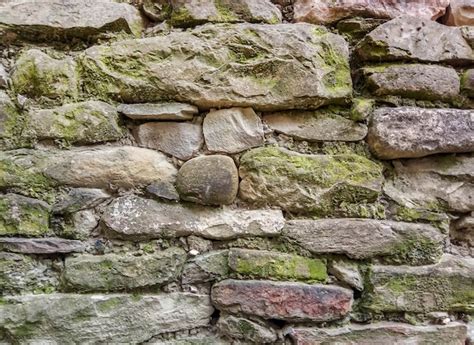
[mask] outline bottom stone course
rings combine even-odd
[[[4,340],[14,343],[60,344],[109,343],[141,343],[159,334],[200,327],[208,325],[213,309],[210,302],[209,296],[185,293],[171,293],[154,295],[130,295],[122,294],[100,295],[61,294],[43,295],[27,295],[4,298],[0,307],[0,343]]]

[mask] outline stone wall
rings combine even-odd
[[[19,344],[466,344],[474,305],[474,23],[472,2],[460,0],[419,1],[241,0],[150,0],[117,2],[102,0],[0,0],[0,344]]]

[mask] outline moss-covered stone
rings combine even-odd
[[[440,263],[435,265],[418,267],[400,266],[376,266],[372,268],[370,283],[372,287],[372,292],[367,294],[365,304],[368,309],[375,312],[402,312],[425,313],[435,311],[458,311],[473,312],[474,292],[472,288],[474,281],[474,263],[472,259],[445,255]]]
[[[228,257],[228,250],[219,250],[217,251],[213,251],[199,255],[193,258],[186,263],[183,270],[182,279],[182,284],[192,284],[219,281],[223,279],[228,278],[229,274]]]
[[[53,268],[54,261],[49,259],[36,259],[23,255],[2,252],[0,255],[0,295],[24,293],[50,293],[58,289],[59,283],[59,272]]]
[[[115,108],[103,102],[97,101],[86,101],[86,102],[66,104],[60,107],[49,109],[31,109],[29,112],[29,128],[34,134],[37,139],[46,139],[63,140],[68,143],[74,143],[87,144],[117,140],[121,138],[124,134],[118,123],[118,114]]]
[[[327,278],[327,273],[326,264],[323,260],[307,258],[302,256],[286,254],[277,252],[255,250],[237,249],[231,249],[229,252],[229,266],[238,276],[267,279],[284,280],[296,280],[325,281]]]
[[[371,114],[373,110],[375,104],[374,100],[370,99],[362,98],[354,98],[353,103],[350,114],[350,118],[355,121],[362,121],[368,118]]]
[[[77,99],[79,94],[78,79],[75,61],[71,58],[59,59],[55,59],[37,49],[32,49],[23,53],[16,62],[11,78],[13,89],[18,93],[33,98],[39,98],[44,97],[63,101],[65,99]]]
[[[27,134],[25,129],[27,120],[19,111],[14,103],[6,92],[0,89],[0,149],[11,149],[15,148],[26,147],[30,145],[31,141]]]
[[[240,195],[243,199],[258,205],[277,205],[290,212],[318,215],[324,215],[333,214],[340,204],[345,203],[374,202],[378,197],[383,179],[381,165],[366,158],[355,154],[327,155],[305,155],[275,147],[266,147],[252,150],[248,152],[241,157],[239,174],[242,179],[240,186]]]
[[[62,277],[65,289],[76,291],[113,291],[130,290],[136,288],[159,286],[170,282],[176,279],[181,272],[186,256],[184,250],[177,248],[172,248],[164,251],[153,254],[146,254],[141,256],[106,254],[101,256],[87,255],[80,255],[75,257],[67,258],[65,262],[65,270]]]
[[[51,233],[52,232],[49,228],[49,213],[50,209],[49,205],[42,201],[15,194],[6,194],[0,196],[0,236],[6,236],[4,235],[15,236],[40,237]]]

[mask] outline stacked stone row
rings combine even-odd
[[[462,1],[413,2],[394,7],[381,1],[360,1],[359,5],[336,4],[332,1],[171,1],[149,0],[128,3],[108,1],[10,1],[0,4],[1,61],[0,82],[0,343],[301,344],[431,343],[463,344],[467,341],[474,299],[473,219],[474,205],[474,30]]]

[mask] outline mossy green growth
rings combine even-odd
[[[102,312],[108,312],[115,309],[120,305],[123,304],[123,299],[119,297],[109,297],[107,300],[103,301],[97,302],[97,308]]]
[[[326,262],[322,260],[274,252],[262,251],[240,250],[231,250],[229,256],[229,264],[232,270],[239,275],[257,278],[283,280],[325,281],[327,278],[327,273]]]
[[[171,14],[170,21],[171,25],[176,26],[191,26],[195,24],[196,24],[196,20],[193,17],[189,10],[184,6],[178,8],[173,10]]]
[[[79,94],[78,85],[78,79],[75,62],[71,59],[57,60],[50,57],[46,54],[36,49],[32,49],[22,54],[15,64],[15,68],[11,78],[14,91],[19,94],[26,95],[32,98],[39,98],[44,97],[64,101],[64,99],[77,99]]]
[[[18,195],[12,194],[7,194],[0,197],[0,235],[3,236],[7,235],[35,237],[43,236],[51,232],[49,228],[49,206],[45,203]]]
[[[54,190],[55,182],[45,176],[40,172],[26,166],[15,163],[15,159],[4,154],[0,153],[0,190],[4,190],[6,189],[35,198],[43,200],[49,203],[53,202],[55,198]]]
[[[353,100],[353,104],[350,113],[350,118],[355,121],[362,121],[368,118],[371,114],[375,105],[375,101],[371,99],[360,98],[356,98]]]
[[[349,62],[349,58],[341,52],[335,50],[332,44],[324,41],[324,35],[320,44],[321,50],[317,57],[323,69],[326,73],[323,78],[323,82],[324,84],[330,92],[336,95],[346,95],[352,93],[352,82]]]
[[[443,254],[443,250],[442,245],[438,242],[430,240],[426,238],[419,238],[413,237],[405,240],[394,248],[391,255],[384,259],[384,261],[394,264],[407,264],[415,266],[418,265],[424,265],[436,263],[438,262]]]
[[[215,6],[218,13],[218,21],[225,22],[234,22],[239,20],[238,16],[233,12],[231,8],[230,8],[221,0],[214,0]]]

